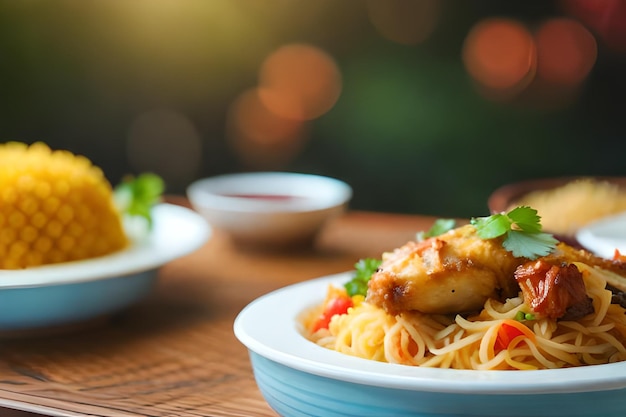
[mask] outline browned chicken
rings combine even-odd
[[[623,259],[609,260],[597,257],[589,252],[577,249],[560,242],[552,254],[534,261],[524,258],[517,258],[503,248],[501,238],[485,240],[478,237],[475,227],[467,225],[452,230],[442,235],[419,242],[410,242],[392,252],[383,254],[381,266],[370,278],[366,300],[384,309],[392,315],[404,311],[417,311],[434,314],[452,314],[479,311],[489,297],[500,300],[519,295],[520,289],[527,305],[537,313],[555,318],[579,317],[589,313],[592,307],[587,296],[581,273],[572,263],[579,262],[605,269],[608,287],[626,290],[626,263]]]
[[[556,264],[551,263],[544,258],[529,262],[517,268],[515,272],[515,277],[521,288],[525,303],[535,312],[554,319],[564,319],[573,320],[594,312],[592,300],[587,294],[582,274],[574,264],[565,262]]]
[[[619,291],[626,292],[626,260],[622,257],[618,257],[613,260],[606,259],[598,257],[587,251],[575,248],[560,242],[553,253],[546,258],[553,262],[581,262],[593,266],[599,267],[613,273],[606,275],[608,286]]]
[[[383,308],[391,314],[409,310],[438,314],[455,313],[479,310],[488,298],[504,299],[518,294],[519,287],[514,278],[514,270],[528,259],[515,257],[503,248],[500,239],[483,240],[477,236],[475,227],[467,225],[452,230],[442,235],[419,242],[410,242],[392,252],[383,254],[381,265],[369,282],[367,301]]]

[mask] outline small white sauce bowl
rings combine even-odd
[[[321,228],[328,220],[341,214],[345,211],[353,193],[352,188],[347,184],[337,179],[316,175],[286,172],[253,172],[221,175],[198,180],[188,186],[187,195],[193,208],[204,217],[217,230],[224,230],[237,243],[250,246],[271,248],[301,246],[311,243]]]

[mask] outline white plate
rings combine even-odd
[[[313,415],[340,416],[356,415],[379,416],[506,416],[619,416],[626,415],[626,362],[613,364],[551,370],[525,371],[483,371],[424,368],[383,363],[350,356],[318,346],[304,337],[297,318],[304,309],[322,302],[329,284],[342,285],[352,276],[351,272],[296,284],[270,293],[256,300],[243,309],[236,319],[234,329],[236,336],[249,350],[257,384],[268,402],[281,416],[309,416]]]
[[[193,252],[205,243],[211,235],[211,228],[202,217],[190,209],[170,204],[159,204],[153,208],[153,229],[142,239],[134,240],[127,249],[98,258],[17,270],[0,270],[0,331],[19,330],[64,325],[93,318],[120,310],[138,301],[152,289],[159,267],[175,259]]]
[[[626,213],[619,214],[603,218],[579,229],[576,235],[577,241],[585,248],[599,256],[610,259],[613,258],[616,248],[621,254],[626,255]]]

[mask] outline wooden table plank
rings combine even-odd
[[[314,248],[291,252],[260,252],[235,247],[226,234],[216,231],[208,243],[193,254],[172,262],[162,268],[156,290],[144,301],[126,311],[82,329],[68,333],[4,339],[0,341],[0,405],[8,407],[0,410],[1,416],[24,417],[38,415],[9,409],[28,410],[42,415],[122,417],[275,416],[257,389],[245,347],[236,340],[232,330],[234,318],[245,305],[261,295],[289,284],[351,269],[359,258],[381,254],[414,238],[416,232],[429,228],[435,218],[362,212],[350,212],[326,226]]]

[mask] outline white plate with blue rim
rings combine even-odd
[[[306,338],[298,318],[308,308],[322,302],[329,284],[342,285],[353,276],[351,272],[316,279],[288,286],[258,298],[241,311],[234,323],[235,335],[248,350],[256,382],[262,394],[270,406],[282,417],[322,416],[327,417],[468,417],[500,417],[504,416],[535,417],[621,417],[626,415],[626,362],[561,369],[518,371],[484,371],[426,368],[385,363],[349,356],[317,345]]]
[[[47,329],[61,328],[107,316],[131,306],[149,294],[157,280],[159,268],[165,264],[199,249],[210,238],[212,231],[209,225],[199,214],[185,207],[163,203],[152,207],[153,228],[140,237],[133,238],[128,248],[98,258],[48,265],[17,270],[0,270],[0,334],[12,334]]]

